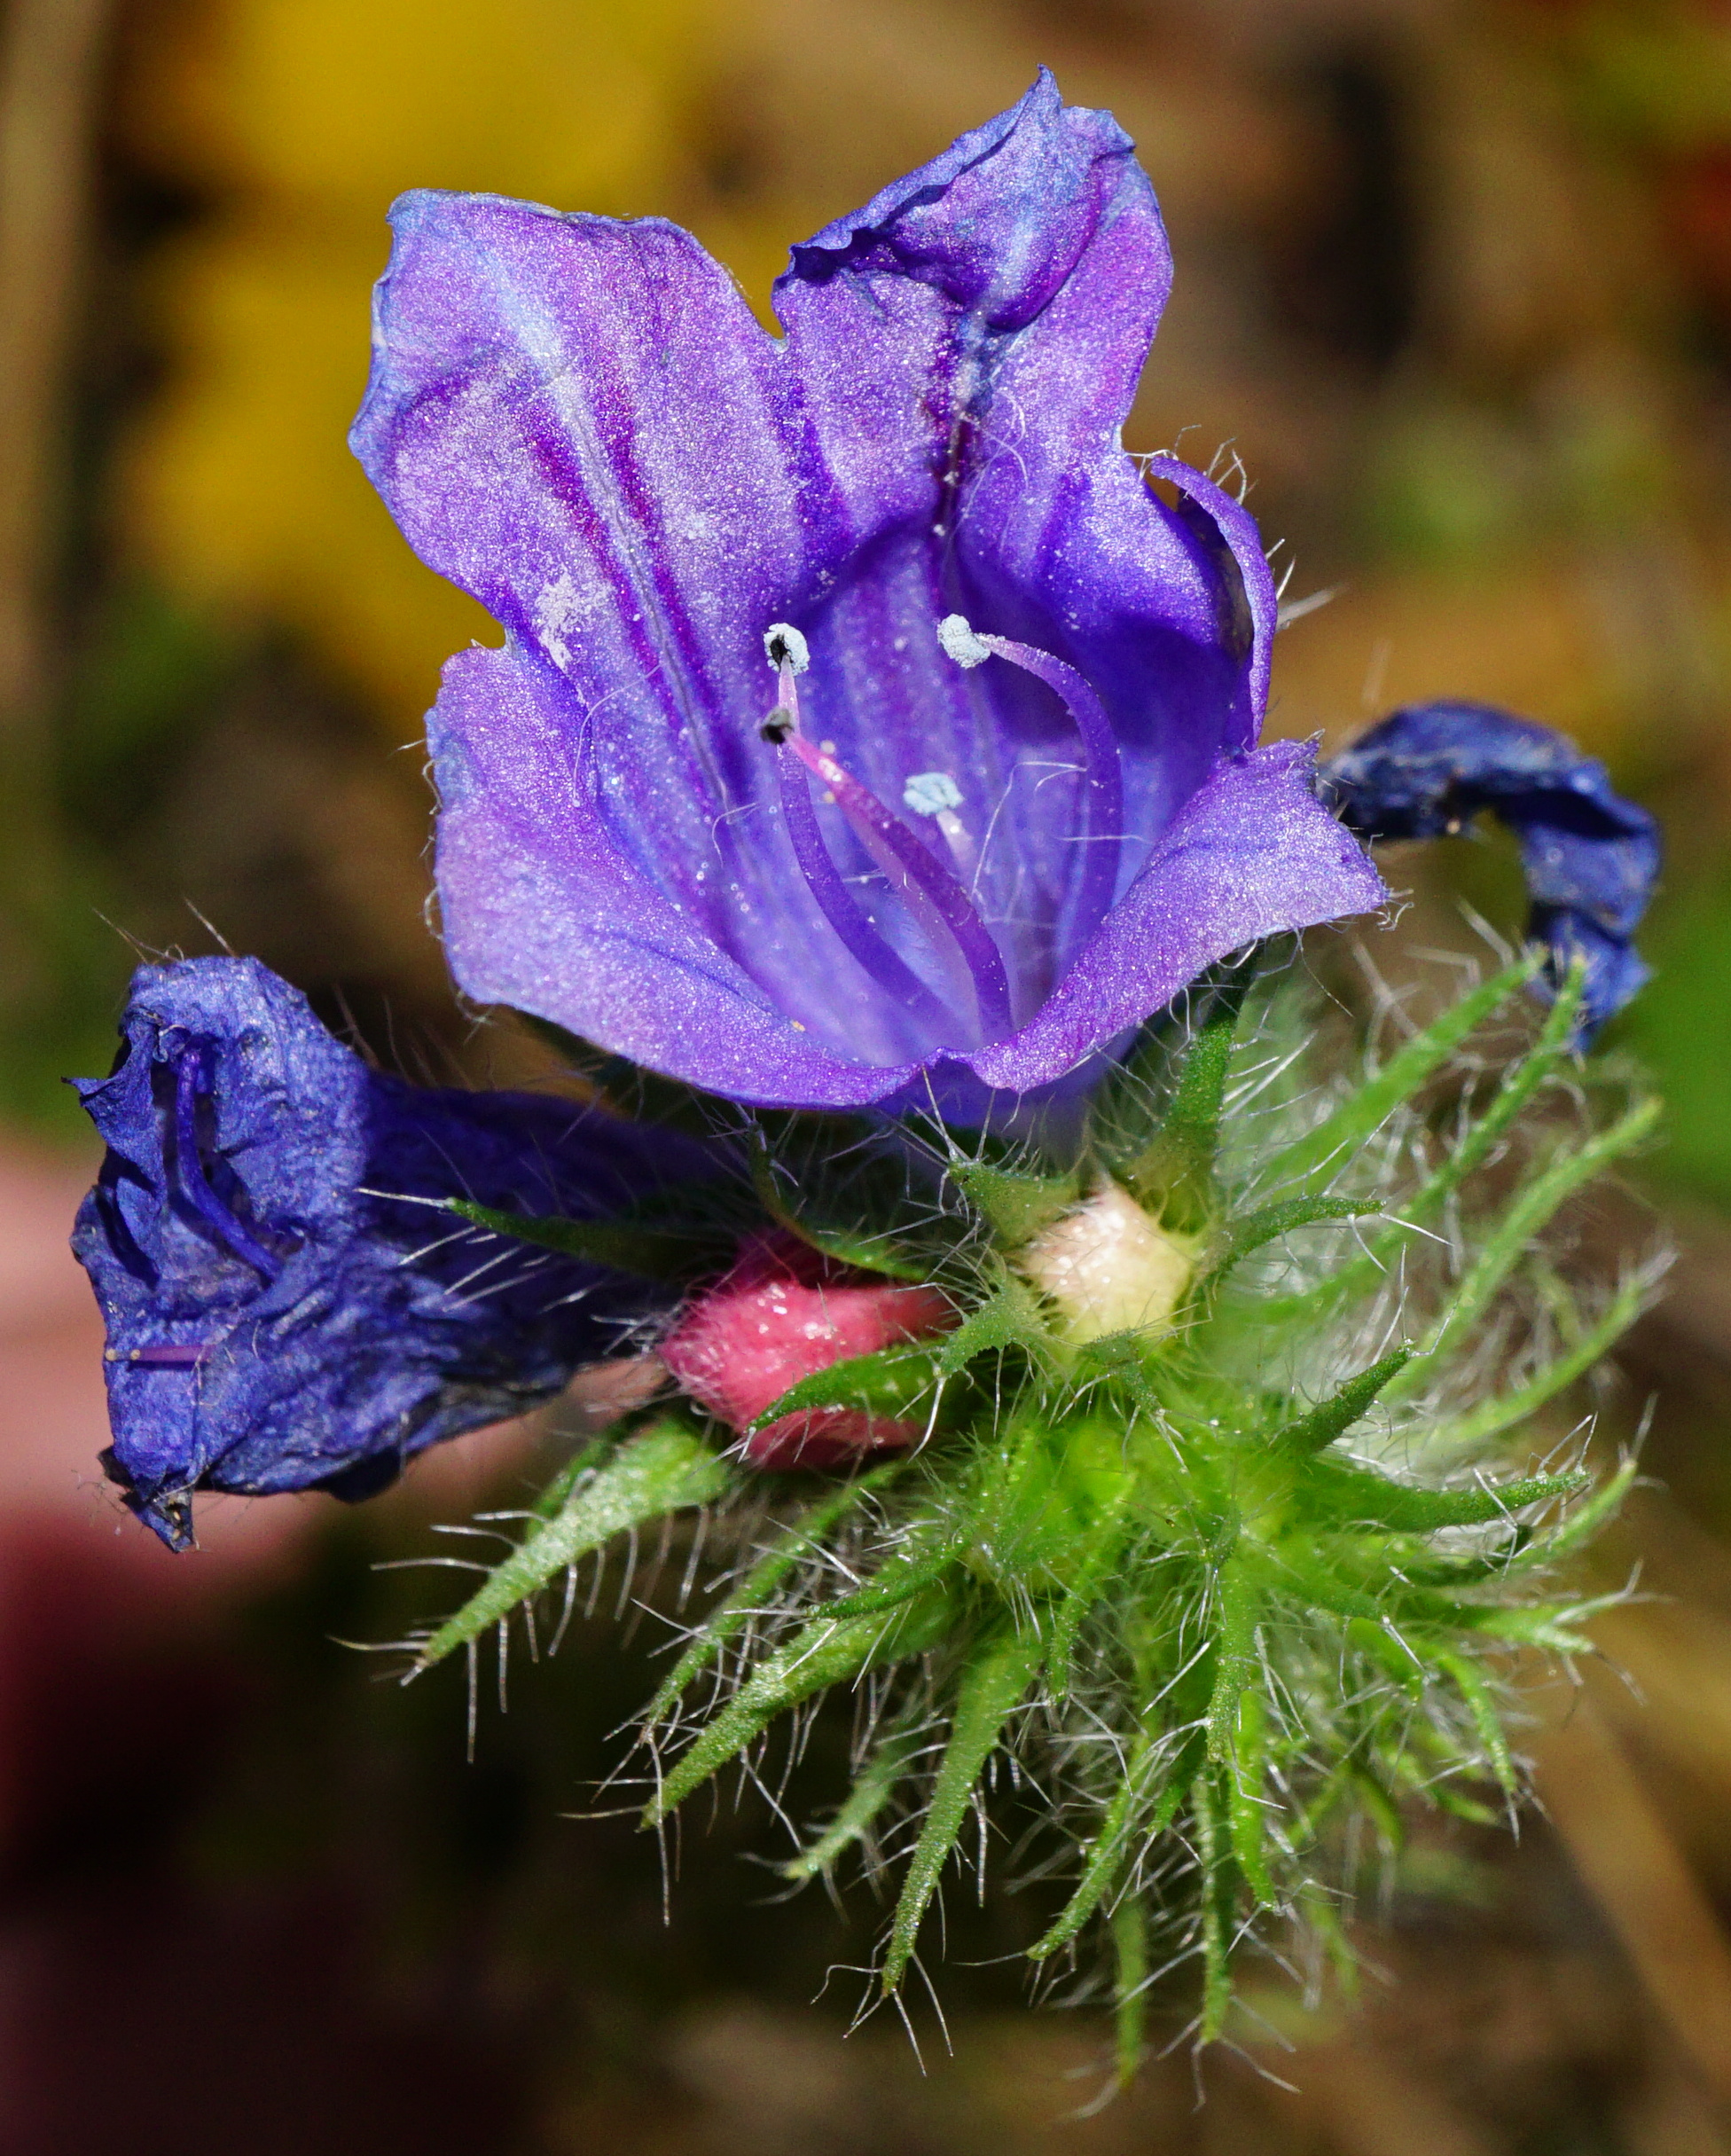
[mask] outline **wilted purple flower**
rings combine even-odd
[[[114,1444],[106,1461],[133,1509],[174,1548],[192,1541],[191,1495],[197,1488],[256,1494],[319,1486],[348,1499],[372,1494],[425,1446],[514,1414],[558,1390],[576,1368],[618,1349],[634,1319],[672,1300],[671,1293],[470,1227],[420,1200],[462,1197],[507,1211],[590,1219],[631,1205],[664,1179],[714,1176],[717,1159],[706,1148],[550,1099],[417,1088],[372,1070],[325,1031],[301,994],[255,960],[208,958],[137,971],[123,1023],[124,1052],[112,1076],[76,1086],[108,1149],[98,1183],[79,1212],[73,1249],[90,1276],[107,1325],[107,1384]]]
[[[1631,941],[1652,892],[1662,858],[1658,827],[1651,814],[1614,792],[1604,767],[1557,732],[1483,704],[1439,702],[1400,710],[1369,730],[1327,767],[1325,777],[1346,822],[1367,840],[1436,837],[1460,832],[1484,809],[1493,812],[1516,835],[1531,906],[1528,933],[1550,949],[1554,973],[1586,960],[1581,1030],[1587,1036],[1632,998],[1649,975]]]
[[[847,1105],[887,1100],[924,1073],[943,1090],[1029,1089],[1065,1076],[1226,953],[1264,935],[1376,906],[1384,892],[1359,846],[1312,798],[1309,752],[1291,743],[1258,749],[1275,607],[1253,522],[1234,499],[1174,458],[1132,459],[1119,436],[1171,278],[1167,242],[1149,184],[1109,114],[1064,106],[1047,74],[1016,106],[800,247],[774,294],[784,339],[766,335],[727,274],[674,225],[565,215],[492,196],[414,192],[396,208],[396,247],[377,297],[374,372],[353,444],[417,551],[491,610],[507,641],[453,658],[429,725],[442,805],[437,868],[447,948],[460,984],[702,1086],[761,1103]]]

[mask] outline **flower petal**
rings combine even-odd
[[[470,1228],[423,1201],[462,1196],[506,1210],[587,1218],[626,1206],[669,1178],[714,1177],[723,1164],[711,1149],[548,1099],[419,1089],[372,1070],[322,1028],[300,994],[253,960],[206,959],[137,970],[124,1019],[124,1054],[112,1076],[77,1087],[109,1149],[97,1186],[80,1210],[73,1249],[90,1274],[107,1326],[113,1474],[133,1507],[174,1548],[191,1541],[191,1492],[200,1487],[255,1494],[319,1486],[353,1498],[383,1486],[425,1446],[515,1414],[561,1387],[576,1368],[616,1350],[634,1320],[670,1298],[653,1287]]]
[[[458,984],[472,995],[537,1015],[650,1067],[733,1097],[782,1104],[863,1105],[912,1075],[914,1059],[870,1061],[831,1054],[624,851],[593,805],[594,781],[572,769],[564,687],[525,652],[472,650],[450,661],[428,731],[442,794],[436,860],[448,959]],[[760,971],[799,1007],[798,974],[811,974],[815,937],[789,935],[772,913],[748,919],[746,935]],[[838,976],[828,992],[868,1051],[885,1010],[873,983],[837,946],[832,973],[856,975],[851,1000]]]
[[[1615,793],[1604,767],[1558,732],[1484,704],[1441,702],[1400,710],[1377,724],[1327,766],[1323,775],[1346,821],[1367,839],[1428,838],[1455,834],[1487,809],[1516,835],[1531,903],[1530,934],[1551,950],[1555,972],[1582,958],[1587,971],[1581,1020],[1586,1039],[1634,994],[1649,975],[1631,942],[1660,870],[1659,827],[1649,812]]]
[[[1061,1078],[1100,1045],[1163,1006],[1214,961],[1262,937],[1377,908],[1388,894],[1360,844],[1314,798],[1313,751],[1306,743],[1281,742],[1222,764],[1165,833],[1137,882],[1102,924],[1037,1019],[1011,1040],[966,1060],[988,1086],[1021,1093]]]
[[[1180,504],[1159,500],[1118,435],[1171,278],[1154,194],[1110,115],[1066,107],[1046,74],[1018,104],[800,248],[775,292],[787,341],[767,338],[724,272],[676,227],[555,213],[487,196],[409,195],[396,209],[396,247],[378,295],[375,372],[353,436],[356,451],[418,551],[488,605],[508,631],[508,656],[466,655],[451,670],[433,731],[444,819],[440,889],[455,966],[472,995],[524,1007],[695,1083],[756,1100],[842,1103],[883,1097],[975,1035],[937,955],[837,807],[815,804],[826,844],[897,960],[934,992],[919,1012],[830,929],[795,858],[760,726],[772,697],[762,638],[772,623],[792,623],[812,655],[800,687],[806,727],[879,802],[900,804],[911,780],[942,779],[957,796],[946,840],[965,861],[971,899],[1005,957],[1019,1020],[1030,1022],[1100,925],[1083,846],[1115,847],[1114,890],[1127,892],[1218,761],[1255,741],[1265,701],[1273,597],[1250,519],[1199,474],[1159,459]],[[1077,724],[1050,686],[1002,663],[963,673],[936,640],[937,621],[953,612],[1064,661],[1098,693],[1123,761],[1123,833],[1092,832]],[[535,784],[512,775],[507,742],[534,739]],[[1295,895],[1291,925],[1318,917],[1321,901]]]

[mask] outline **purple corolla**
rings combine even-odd
[[[551,1099],[414,1087],[373,1070],[325,1031],[301,994],[255,960],[210,958],[139,969],[134,976],[115,1071],[77,1088],[109,1151],[73,1236],[106,1318],[112,1449],[105,1462],[132,1508],[174,1548],[191,1542],[193,1490],[260,1494],[317,1486],[352,1499],[382,1489],[426,1446],[518,1413],[561,1387],[577,1367],[618,1352],[638,1319],[677,1300],[677,1293],[474,1227],[439,1207],[453,1196],[511,1211],[591,1219],[627,1210],[670,1180],[710,1179],[723,1172],[725,1156],[694,1142]]]
[[[1587,1038],[1636,993],[1649,974],[1631,940],[1652,894],[1662,858],[1658,826],[1650,812],[1615,793],[1604,766],[1554,730],[1481,703],[1439,702],[1399,710],[1367,731],[1328,765],[1324,779],[1345,821],[1366,839],[1427,839],[1460,833],[1487,810],[1517,837],[1531,906],[1528,934],[1550,953],[1548,969],[1554,976],[1578,960],[1585,968],[1581,1031]]]
[[[1275,599],[1252,521],[1236,500],[1174,458],[1133,459],[1119,435],[1171,279],[1168,245],[1150,185],[1109,114],[1065,106],[1045,74],[1020,103],[799,247],[774,291],[782,338],[765,333],[726,272],[673,224],[564,214],[492,196],[415,192],[396,206],[396,249],[377,294],[374,369],[353,445],[416,550],[494,614],[506,641],[450,660],[429,728],[441,803],[437,870],[446,945],[459,984],[695,1085],[753,1102],[817,1107],[1026,1091],[1069,1076],[1224,954],[1265,935],[1376,907],[1385,893],[1360,846],[1314,798],[1309,751],[1288,742],[1260,748]]]

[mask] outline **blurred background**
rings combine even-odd
[[[0,2152],[487,2151],[493,2156],[1046,2151],[1696,2156],[1731,2136],[1731,10],[1720,0],[4,0],[0,72]],[[374,1567],[427,1547],[427,1523],[516,1497],[556,1429],[473,1439],[355,1516],[318,1499],[210,1508],[200,1554],[169,1559],[101,1488],[99,1327],[63,1239],[93,1156],[60,1077],[106,1069],[123,982],[137,952],[253,951],[410,1075],[501,1082],[529,1068],[519,1037],[458,1012],[423,921],[428,804],[418,736],[440,661],[489,624],[414,562],[346,451],[390,199],[410,184],[475,188],[687,223],[764,308],[787,247],[1018,95],[1044,59],[1072,101],[1110,106],[1138,140],[1171,228],[1179,282],[1129,435],[1132,447],[1241,458],[1291,598],[1333,593],[1280,639],[1275,730],[1340,737],[1406,697],[1479,695],[1568,728],[1668,819],[1671,866],[1646,944],[1658,976],[1619,1031],[1671,1100],[1669,1141],[1594,1217],[1605,1248],[1647,1241],[1658,1207],[1680,1249],[1671,1295],[1622,1353],[1602,1426],[1612,1444],[1656,1401],[1645,1491],[1602,1564],[1616,1580],[1639,1552],[1655,1596],[1606,1620],[1606,1663],[1544,1702],[1531,1742],[1547,1810],[1515,1838],[1418,1823],[1365,1919],[1375,1976],[1361,2007],[1304,2017],[1275,1987],[1198,2077],[1180,2053],[1091,2121],[1101,2031],[1085,2014],[1032,2016],[1002,1955],[1021,1938],[1013,1910],[979,1917],[949,1975],[954,2057],[925,2028],[926,2073],[881,2019],[842,2042],[858,1980],[877,1912],[769,1901],[764,1821],[748,1808],[687,1838],[668,1926],[656,1852],[618,1819],[574,1823],[649,1671],[653,1626],[623,1645],[605,1613],[483,1721],[476,1764],[464,1763],[460,1681],[399,1691],[338,1641],[389,1638],[438,1581]],[[1517,912],[1506,858],[1463,845],[1419,895],[1419,926],[1461,945],[1462,895],[1507,929]]]

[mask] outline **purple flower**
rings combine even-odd
[[[1347,823],[1367,840],[1437,837],[1459,832],[1487,809],[1517,836],[1531,904],[1529,934],[1552,953],[1551,971],[1558,975],[1578,959],[1586,964],[1581,1031],[1587,1038],[1635,993],[1649,975],[1631,943],[1658,874],[1662,848],[1653,816],[1614,792],[1604,767],[1554,730],[1482,704],[1441,702],[1400,710],[1372,728],[1328,766],[1324,775]]]
[[[674,1299],[670,1292],[469,1227],[423,1201],[462,1196],[506,1211],[586,1218],[630,1206],[665,1179],[715,1176],[717,1158],[705,1148],[550,1099],[417,1088],[372,1070],[322,1028],[302,995],[254,960],[211,959],[137,970],[123,1021],[124,1050],[113,1075],[76,1086],[109,1151],[80,1212],[72,1246],[90,1276],[108,1328],[107,1380],[114,1445],[105,1462],[132,1508],[174,1548],[192,1541],[191,1494],[199,1488],[257,1494],[318,1486],[351,1500],[380,1489],[424,1446],[521,1411],[626,1339],[634,1319]]]
[[[1383,888],[1359,846],[1313,799],[1309,752],[1291,743],[1259,748],[1275,602],[1252,521],[1234,499],[1175,459],[1133,459],[1119,435],[1171,282],[1168,245],[1149,184],[1108,114],[1064,106],[1046,74],[1016,106],[794,252],[774,296],[785,338],[766,335],[726,273],[672,224],[563,214],[491,196],[414,192],[396,205],[395,255],[377,294],[374,372],[352,443],[421,557],[487,605],[506,640],[452,659],[429,727],[442,802],[437,869],[447,945],[458,983],[698,1086],[756,1102],[838,1106],[884,1101],[913,1085],[1028,1090],[1068,1075],[1225,953],[1264,935],[1377,906]]]

